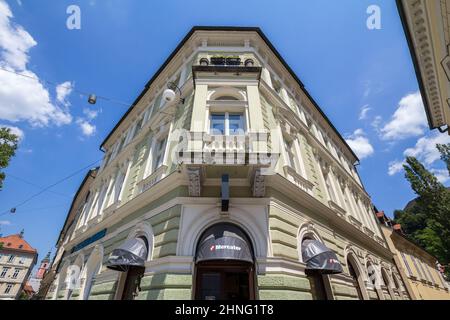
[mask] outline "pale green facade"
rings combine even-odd
[[[353,165],[357,159],[339,134],[335,132],[280,59],[273,55],[272,49],[256,30],[238,30],[230,35],[226,30],[204,30],[200,28],[186,39],[184,45],[143,94],[141,99],[103,144],[106,154],[104,163],[76,220],[63,245],[65,252],[48,299],[81,299],[104,300],[118,299],[124,284],[124,274],[105,268],[110,253],[130,237],[145,236],[149,243],[149,253],[137,300],[166,299],[194,299],[196,287],[196,247],[200,236],[208,227],[220,223],[234,223],[248,234],[254,254],[254,280],[255,298],[263,300],[277,299],[312,300],[315,296],[301,256],[301,243],[306,236],[322,242],[336,254],[345,273],[323,277],[327,298],[339,300],[354,299],[406,299],[403,285],[388,291],[388,282],[372,290],[367,269],[370,263],[394,276],[397,272],[392,262],[392,256],[376,223],[372,206]],[[239,113],[245,120],[246,138],[257,132],[258,139],[245,141],[245,164],[204,163],[210,148],[217,153],[234,152],[233,161],[239,162],[239,146],[235,141],[223,148],[209,132],[213,113]],[[201,67],[201,59],[221,56],[237,56],[246,62],[251,58],[253,64],[234,71]],[[252,156],[266,153],[277,156],[272,173],[260,178],[262,163],[248,163]],[[230,178],[230,210],[221,213],[221,176],[226,173]],[[72,292],[64,285],[70,265],[80,266],[80,284]],[[183,99],[164,103],[166,80],[177,83]],[[347,261],[352,261],[358,279],[350,275]],[[98,241],[87,241],[103,230],[107,230]],[[213,139],[210,146],[195,134]],[[183,130],[193,135],[185,139],[179,133]],[[265,141],[260,140],[261,132],[269,133]],[[186,143],[183,152],[179,153],[182,140]]]

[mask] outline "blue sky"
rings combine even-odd
[[[0,70],[0,125],[13,127],[22,137],[18,153],[6,171],[9,175],[0,194],[0,214],[40,191],[35,185],[45,187],[102,158],[99,145],[126,110],[126,106],[102,100],[93,107],[76,91],[91,92],[120,101],[133,102],[146,83],[193,25],[259,26],[299,77],[333,123],[362,159],[358,168],[364,184],[377,207],[391,214],[395,209],[402,208],[414,195],[404,177],[400,166],[405,154],[417,156],[447,184],[448,177],[433,146],[435,142],[450,142],[448,136],[429,131],[427,125],[409,52],[394,1],[357,0],[325,1],[226,1],[217,9],[212,1],[131,1],[109,0],[64,1],[0,0],[0,67],[41,79],[34,81]],[[16,214],[0,215],[1,233],[6,234],[17,233],[24,227],[26,239],[39,251],[41,259],[54,246],[74,194],[86,173],[79,174],[18,208]],[[73,3],[81,8],[81,30],[68,30],[66,8]],[[377,4],[381,10],[381,30],[369,30],[366,26],[368,5]],[[48,84],[46,80],[61,86]]]

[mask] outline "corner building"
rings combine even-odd
[[[392,280],[400,278],[378,224],[370,198],[363,186],[354,165],[358,159],[274,47],[258,28],[194,27],[146,86],[142,93],[102,144],[105,159],[71,226],[60,243],[59,252],[64,252],[57,269],[57,275],[47,295],[47,299],[387,299],[408,299],[404,284]],[[342,267],[342,273],[332,274],[310,273],[302,250],[312,242],[319,242],[337,258],[332,260]],[[67,287],[70,270],[75,267],[79,272],[74,286]],[[133,258],[125,262],[127,253]]]

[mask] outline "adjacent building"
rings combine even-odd
[[[41,260],[40,265],[35,274],[30,277],[26,284],[27,285],[25,289],[24,290],[29,298],[34,297],[35,294],[39,292],[41,284],[42,281],[44,277],[50,266],[50,258],[51,252],[47,252],[49,253]]]
[[[446,0],[397,0],[397,5],[403,25],[410,50],[417,77],[429,124],[431,129],[438,129],[442,132],[448,132],[448,126],[450,122],[450,16],[450,1]]]
[[[231,299],[409,299],[376,218],[373,206],[356,170],[357,157],[291,69],[259,28],[227,27],[194,27],[146,85],[141,94],[100,146],[105,153],[104,161],[89,186],[82,184],[83,194],[78,193],[58,242],[58,253],[51,269],[55,276],[46,297],[50,299]]]
[[[70,252],[71,247],[67,248],[66,245],[75,229],[78,218],[79,219],[82,212],[90,195],[90,189],[94,181],[98,171],[98,167],[90,170],[85,176],[75,195],[62,228],[56,244],[57,250],[53,260],[50,265],[46,266],[47,270],[42,275],[43,277],[41,281],[39,290],[35,298],[38,299],[52,298],[56,299],[57,289],[55,283],[55,277],[61,266],[61,259]],[[61,289],[68,284],[61,282],[58,289]]]
[[[36,263],[38,255],[36,249],[32,248],[23,238],[24,234],[23,230],[20,234],[16,234],[4,237],[0,237],[0,300],[14,300],[19,298],[21,294],[33,268]]]
[[[441,271],[439,263],[435,257],[406,237],[399,224],[394,224],[392,220],[387,217],[382,211],[378,216],[382,231],[386,238],[389,247],[394,255],[394,260],[405,285],[410,298],[416,300],[450,300],[449,285],[445,280]]]

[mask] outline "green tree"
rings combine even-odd
[[[445,186],[414,157],[408,157],[404,166],[406,179],[409,181],[413,190],[418,196],[414,203],[403,210],[398,210],[394,212],[394,217],[396,222],[401,224],[404,231],[410,238],[432,254],[436,256],[442,264],[448,264],[450,261],[450,192]],[[445,153],[446,148],[441,148]],[[446,272],[450,275],[449,268]]]
[[[14,156],[18,146],[19,137],[13,134],[9,128],[1,127],[0,129],[0,191],[3,186],[3,182],[5,178],[5,173],[1,171],[2,169],[6,168],[9,164],[10,159]]]
[[[439,151],[441,155],[441,160],[445,162],[450,175],[450,143],[448,144],[437,144],[437,146],[436,146]]]

